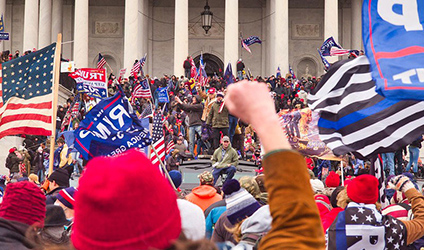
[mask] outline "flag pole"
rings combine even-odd
[[[151,148],[156,156],[159,162],[161,167],[165,174],[175,191],[177,191],[177,190],[167,170],[164,164],[158,154],[156,150],[152,145]]]
[[[113,69],[111,67],[107,62],[106,60],[106,65],[110,68],[111,72],[112,73],[113,73]]]
[[[56,121],[57,113],[58,95],[59,89],[60,69],[60,65],[62,42],[62,34],[58,32],[54,61],[53,79],[53,83],[52,96],[53,94],[52,110],[53,114],[52,115],[52,134],[50,144],[49,166],[48,175],[50,175],[53,171],[54,156],[56,136]]]
[[[344,186],[344,175],[343,162],[343,158],[341,161],[341,178],[342,186]]]

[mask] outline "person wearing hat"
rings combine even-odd
[[[65,214],[62,208],[58,206],[54,205],[46,205],[46,216],[44,220],[44,226],[40,232],[40,236],[43,241],[43,243],[48,244],[58,245],[65,246],[65,245],[69,246],[70,237],[69,236],[68,231],[66,231],[64,226],[70,223],[66,218]]]
[[[245,68],[245,66],[242,59],[240,58],[237,62],[236,66],[238,81],[243,80],[243,72]]]
[[[236,167],[238,166],[238,155],[235,149],[231,145],[230,139],[227,135],[222,138],[222,145],[216,149],[212,157],[212,164],[213,170],[212,174],[214,178],[214,186],[216,183],[218,178],[223,174],[227,175],[226,181],[227,181],[233,178],[236,171]]]
[[[212,127],[212,150],[218,149],[221,136],[221,132],[225,136],[229,136],[229,112],[223,101],[225,95],[221,92],[218,92],[216,101],[212,106],[207,119],[206,124]]]
[[[15,147],[9,149],[9,153],[6,159],[6,163],[5,165],[9,170],[10,177],[16,173],[19,173],[19,165],[22,161],[23,160],[19,158],[17,154],[17,148]]]
[[[69,187],[69,175],[68,171],[62,168],[60,168],[56,170],[46,179],[49,181],[48,192],[46,195],[46,204],[54,204],[57,198],[57,196],[61,189],[63,189],[67,187]]]
[[[185,199],[197,205],[204,211],[212,204],[218,201],[222,200],[222,196],[218,193],[214,186],[214,179],[212,174],[208,171],[204,171],[203,173],[198,176],[200,183],[198,187],[193,188],[191,193],[186,196]]]
[[[203,90],[202,92],[200,87],[198,90],[200,96],[205,100],[204,105],[204,107],[201,119],[204,122],[206,122],[207,118],[212,106],[216,101],[216,90],[215,88],[211,88],[207,91],[207,95]]]
[[[67,187],[69,188],[61,189],[58,194],[57,198],[54,204],[55,205],[62,207],[65,213],[66,219],[70,221],[73,221],[74,216],[74,212],[75,196],[77,192],[77,189],[73,187]]]
[[[192,103],[190,104],[185,104],[177,97],[175,97],[176,102],[178,103],[177,106],[183,110],[184,110],[188,117],[189,121],[189,150],[193,157],[194,155],[194,147],[196,143],[196,138],[195,140],[196,134],[197,134],[199,138],[201,137],[201,133],[202,125],[201,117],[203,112],[203,106],[201,97],[199,95],[195,95],[192,99]]]
[[[401,175],[395,177],[390,180],[390,184],[395,190],[405,194],[411,204],[414,219],[408,221],[400,220],[388,215],[382,215],[376,206],[379,196],[379,181],[375,176],[364,174],[352,180],[346,188],[339,195],[337,204],[346,210],[339,213],[337,217],[328,230],[328,249],[348,249],[348,247],[366,249],[405,249],[412,243],[424,235],[424,196],[417,190],[412,182],[408,177]],[[358,237],[363,238],[360,240],[350,241],[349,238]],[[354,230],[356,225],[360,226],[360,231]],[[370,242],[369,236],[373,237]]]
[[[115,157],[97,157],[89,161],[85,172],[79,181],[78,193],[75,198],[75,215],[71,238],[73,246],[78,250],[85,249],[101,249],[105,250],[120,249],[137,249],[141,250],[154,249],[167,249],[179,242],[182,231],[182,224],[180,212],[177,203],[177,196],[168,181],[143,153],[135,149],[131,149]],[[118,176],[116,172],[116,166],[120,166]]]
[[[8,184],[0,209],[0,249],[34,249],[36,246],[36,242],[31,238],[26,236],[28,234],[33,234],[36,229],[43,227],[46,210],[45,196],[39,188],[34,184],[27,181],[12,183]],[[36,235],[30,235],[32,236],[36,239]]]

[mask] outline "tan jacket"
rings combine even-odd
[[[71,164],[72,160],[72,157],[70,153],[67,157],[68,149],[68,147],[65,143],[63,147],[63,148],[60,154],[60,160],[59,167],[61,168],[67,165]]]
[[[268,153],[264,158],[265,186],[269,195],[269,203],[272,219],[272,228],[262,240],[258,249],[325,249],[325,240],[318,210],[314,200],[314,195],[309,180],[309,176],[304,158],[297,152],[290,150],[280,150]]]

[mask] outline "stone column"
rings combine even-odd
[[[6,0],[0,0],[0,15],[3,15],[3,20],[5,27],[5,28],[4,32],[8,32],[10,35],[11,27],[11,23],[6,23]],[[4,42],[6,42],[7,41],[3,41],[1,42],[0,43],[0,51],[3,51],[5,46],[4,47]],[[13,53],[12,50],[11,53]]]
[[[233,73],[236,77],[236,64],[239,57],[239,48],[240,44],[239,37],[238,12],[239,12],[238,5],[239,0],[225,0],[225,30],[224,53],[224,73],[228,63],[232,64]]]
[[[75,64],[77,68],[83,68],[89,66],[88,59],[88,33],[89,11],[89,0],[75,0],[75,16],[74,21],[75,19],[74,30],[74,58]]]
[[[40,0],[39,22],[39,29],[38,42],[39,48],[41,48],[45,47],[51,43],[51,34],[52,12],[52,0]]]
[[[125,0],[125,26],[124,33],[125,31],[124,38],[124,66],[127,70],[125,75],[129,75],[132,67],[134,63],[134,60],[139,59],[139,48],[140,48],[138,32],[139,26],[138,19],[139,1],[129,0]]]
[[[351,4],[352,16],[351,14],[352,20],[352,31],[351,35],[352,43],[351,41],[352,46],[351,49],[355,49],[358,50],[362,49],[362,0],[352,0]]]
[[[138,59],[141,59],[147,51],[148,47],[148,36],[147,23],[148,21],[146,15],[148,16],[148,1],[144,0],[139,0],[139,5],[138,22],[138,38],[139,42]]]
[[[38,13],[39,5],[38,7],[39,1],[37,0],[25,0],[24,21],[23,49],[22,53],[27,50],[31,50],[34,48],[38,48]]]
[[[55,42],[57,39],[57,35],[58,33],[62,33],[63,27],[63,0],[53,0],[52,11],[51,31],[51,42]]]
[[[273,51],[271,51],[273,61],[271,63],[271,74],[275,74],[278,67],[280,67],[281,72],[282,76],[289,72],[289,17],[288,8],[289,10],[288,0],[272,0],[274,3],[270,6],[274,6],[273,10],[274,10],[273,18],[270,20],[276,22],[270,26],[274,29],[271,32],[271,39]]]
[[[188,0],[175,0],[175,15],[174,38],[174,75],[179,76],[184,75],[184,71],[183,64],[184,61],[188,55]]]
[[[324,13],[324,39],[326,39],[332,36],[338,44],[339,41],[338,28],[339,21],[338,20],[338,0],[325,0]],[[333,63],[338,60],[338,57],[327,57],[327,60],[331,63]]]

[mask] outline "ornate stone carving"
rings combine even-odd
[[[122,35],[122,22],[118,21],[95,21],[94,30],[94,34],[95,36],[104,37],[121,37]]]
[[[292,38],[295,39],[321,39],[321,25],[319,24],[295,24],[293,25],[292,26]]]

